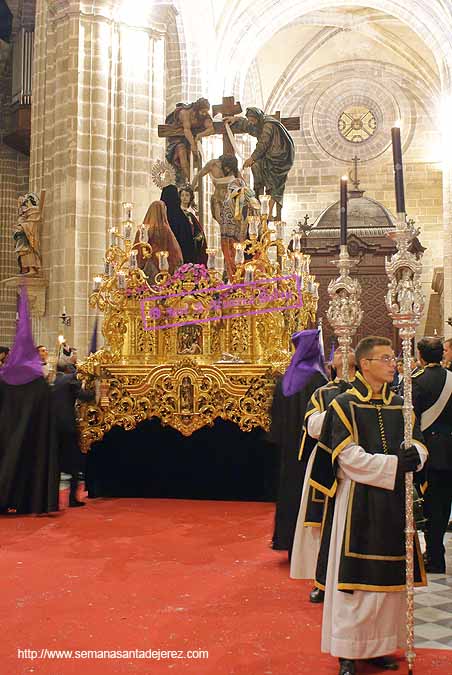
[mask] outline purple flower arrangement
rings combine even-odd
[[[133,297],[137,297],[148,294],[150,288],[146,285],[142,285],[137,287],[133,288],[128,287],[126,290],[126,295],[128,298]]]
[[[179,267],[172,276],[167,279],[165,286],[171,285],[174,281],[191,282],[197,284],[204,280],[209,280],[209,275],[207,270],[204,265],[191,263],[187,263]]]

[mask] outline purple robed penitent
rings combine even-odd
[[[282,384],[282,389],[284,396],[288,397],[302,390],[308,383],[316,373],[320,373],[327,379],[325,371],[323,351],[323,347],[321,344],[321,331],[318,329],[310,329],[292,334],[292,342],[295,348],[295,352],[292,357],[291,361],[283,377]]]
[[[39,354],[33,340],[29,315],[27,294],[26,289],[22,287],[19,299],[19,309],[18,307],[19,318],[15,340],[8,357],[6,363],[0,371],[0,379],[11,385],[20,385],[27,384],[43,376],[43,369]]]

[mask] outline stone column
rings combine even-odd
[[[444,284],[442,297],[444,301],[443,309],[444,325],[443,333],[446,338],[452,336],[452,327],[448,325],[447,320],[452,317],[452,217],[452,173],[450,160],[443,162],[443,254]]]
[[[93,276],[102,271],[107,231],[122,218],[122,201],[135,202],[135,219],[140,223],[151,199],[158,198],[159,192],[151,183],[150,172],[152,161],[163,156],[164,144],[157,136],[157,126],[164,118],[165,26],[172,10],[158,5],[146,11],[140,6],[140,16],[121,15],[121,0],[38,0],[35,37],[35,64],[33,94],[31,166],[31,185],[33,190],[46,189],[43,242],[43,262],[49,285],[45,332],[40,339],[52,345],[61,329],[58,317],[63,307],[72,318],[72,326],[64,330],[67,340],[85,354],[94,317],[87,303]]]

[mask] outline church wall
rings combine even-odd
[[[108,230],[122,219],[122,203],[129,200],[135,204],[134,216],[137,222],[141,221],[151,200],[158,197],[159,191],[151,182],[151,162],[163,154],[163,142],[157,136],[157,125],[164,117],[165,42],[163,26],[130,27],[113,19],[111,3],[97,2],[95,13],[88,4],[71,2],[80,11],[68,14],[59,5],[54,13],[49,13],[47,3],[42,0],[38,3],[34,84],[32,163],[32,184],[35,189],[46,188],[43,248],[44,268],[49,284],[45,330],[39,339],[52,347],[61,328],[58,318],[64,305],[73,325],[65,330],[67,339],[83,354],[87,347],[95,315],[88,305],[93,276],[103,271],[103,260]]]

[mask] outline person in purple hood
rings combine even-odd
[[[0,370],[0,513],[46,513],[58,510],[59,482],[59,473],[55,433],[51,408],[50,388],[43,376],[43,369],[40,357],[32,338],[26,291],[23,287],[19,301],[19,320],[15,340],[5,364]]]
[[[304,416],[309,400],[316,389],[326,383],[327,379],[325,372],[321,331],[317,329],[310,329],[293,334],[292,340],[295,350],[290,363],[285,373],[276,383],[271,412],[271,427],[268,439],[280,449],[280,469],[279,484],[272,541],[272,548],[278,550],[287,550],[290,559],[305,472],[311,449],[315,446],[305,449],[302,462],[298,459]]]

